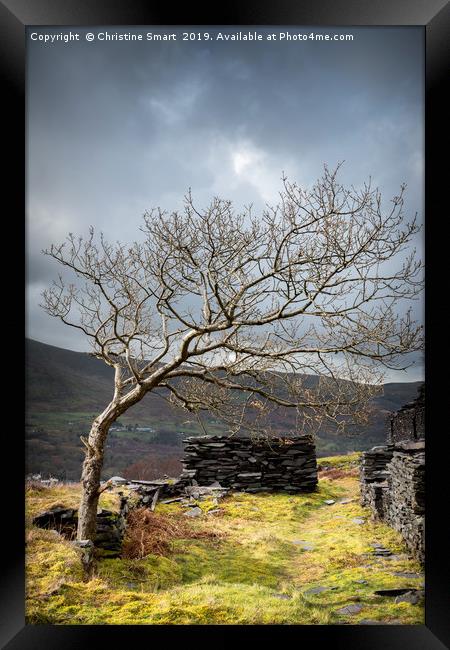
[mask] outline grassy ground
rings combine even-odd
[[[420,573],[420,567],[407,556],[400,536],[385,525],[369,521],[369,512],[360,507],[356,464],[357,455],[319,460],[323,470],[316,493],[301,495],[236,493],[220,501],[220,513],[207,515],[212,503],[200,502],[205,515],[188,523],[195,529],[217,535],[198,539],[174,538],[167,556],[151,555],[139,560],[113,559],[100,561],[92,579],[84,583],[79,557],[73,546],[54,532],[40,530],[30,525],[32,515],[53,504],[77,505],[79,486],[66,486],[29,491],[27,502],[27,615],[29,623],[79,624],[357,624],[362,621],[404,624],[424,624],[423,605],[395,603],[394,599],[374,595],[375,589],[421,587],[423,578],[395,576],[397,572]],[[157,512],[174,520],[184,512],[178,504],[158,504]],[[393,551],[393,557],[374,557],[372,543],[379,543]],[[116,507],[116,496],[103,493],[103,507]],[[349,605],[358,605],[362,609],[352,614],[342,609]],[[335,500],[331,506],[324,500]],[[360,517],[365,523],[356,523]]]

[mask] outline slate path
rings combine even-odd
[[[333,617],[334,624],[366,625],[405,624],[420,622],[420,609],[413,610],[408,607],[397,609],[399,603],[418,608],[422,605],[421,585],[417,581],[415,590],[413,580],[419,580],[424,577],[416,568],[416,563],[400,548],[401,540],[387,535],[385,525],[372,520],[366,510],[360,508],[359,490],[344,480],[340,485],[352,487],[343,493],[328,496],[322,500],[323,507],[311,512],[310,516],[302,520],[298,530],[303,537],[289,541],[302,551],[297,556],[299,564],[299,575],[303,570],[306,576],[318,576],[314,579],[299,581],[299,588],[306,601],[327,609]],[[344,552],[342,562],[342,580],[332,566],[346,547],[348,554],[348,565]],[[329,539],[330,528],[335,531]],[[418,620],[412,620],[413,613]]]
[[[322,586],[318,586],[306,590],[303,594],[310,595],[314,595],[319,594],[325,591],[329,591],[331,589],[328,587]]]
[[[302,540],[295,540],[294,539],[293,544],[300,546],[301,549],[307,551],[311,551],[315,549],[314,545],[306,541]]]

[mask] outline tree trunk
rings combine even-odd
[[[88,439],[85,460],[84,460],[81,480],[82,486],[82,494],[78,514],[78,522],[77,539],[94,541],[96,533],[96,521],[101,472],[103,464],[105,440],[110,426],[113,420],[99,416],[93,423]]]
[[[78,514],[78,524],[77,537],[78,541],[87,540],[94,542],[96,533],[96,519],[99,496],[100,479],[103,464],[105,443],[110,426],[130,407],[140,401],[149,389],[138,385],[127,395],[123,398],[120,397],[121,390],[120,373],[120,367],[117,366],[116,371],[114,399],[98,417],[93,422],[86,445],[86,454],[81,475],[82,492]]]

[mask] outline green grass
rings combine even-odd
[[[215,539],[175,539],[171,553],[167,557],[152,555],[140,560],[113,559],[99,561],[94,578],[83,583],[79,559],[73,547],[53,533],[29,527],[27,551],[27,620],[31,623],[74,624],[356,624],[363,619],[404,624],[422,624],[424,619],[423,606],[404,603],[395,604],[394,599],[375,596],[373,592],[381,588],[419,587],[421,580],[396,577],[393,572],[420,572],[420,567],[405,554],[405,548],[399,535],[383,524],[370,521],[368,512],[359,505],[358,482],[355,472],[355,459],[345,455],[341,460],[320,459],[326,466],[345,470],[338,479],[321,478],[317,492],[302,495],[235,493],[220,502],[221,514],[202,517],[191,521],[191,526],[219,534]],[[47,497],[28,492],[28,511],[33,513],[51,500],[73,504],[79,487],[47,489]],[[381,543],[399,556],[397,560],[375,557],[370,546],[373,542]],[[157,513],[183,517],[179,504],[158,504]],[[341,615],[337,610],[354,602],[362,606],[361,612],[353,615]],[[307,594],[308,589],[322,585],[329,589],[318,594]],[[366,523],[357,526],[352,520],[356,517],[365,517]],[[213,506],[210,502],[200,502],[205,513]],[[300,540],[313,546],[312,550],[303,550]],[[331,498],[337,502],[330,506],[323,503]],[[348,503],[338,503],[344,497],[352,500]]]
[[[25,510],[27,523],[30,527],[32,518],[41,512],[57,506],[76,509],[78,508],[80,499],[80,483],[63,483],[51,488],[41,488],[43,489],[29,488],[26,489],[26,506]],[[99,507],[118,512],[120,504],[120,498],[116,490],[101,493],[99,501]]]
[[[327,468],[334,469],[343,469],[348,470],[358,468],[360,460],[361,452],[354,452],[344,455],[339,455],[322,458],[317,458],[317,465],[319,469],[323,469]]]

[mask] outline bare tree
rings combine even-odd
[[[404,355],[422,346],[422,328],[412,321],[410,311],[400,314],[398,306],[416,297],[421,288],[421,263],[410,248],[412,236],[419,230],[415,219],[405,222],[403,206],[404,185],[385,212],[379,191],[366,184],[360,189],[342,187],[337,178],[338,167],[332,171],[325,167],[322,177],[308,190],[284,178],[279,203],[255,217],[250,206],[237,215],[230,201],[214,198],[207,210],[198,210],[188,192],[182,212],[167,213],[158,209],[145,214],[141,240],[130,245],[108,243],[102,235],[96,240],[93,228],[86,239],[69,236],[66,242],[44,251],[77,276],[77,285],[66,283],[62,276],[43,294],[46,313],[83,332],[90,341],[94,355],[115,369],[114,392],[110,402],[94,421],[85,445],[78,533],[78,539],[93,539],[105,442],[111,423],[151,391],[159,391],[169,400],[197,414],[206,409],[226,421],[230,431],[270,432],[274,410],[292,408],[299,415],[294,426],[303,429],[326,418],[340,425],[351,416],[362,419],[367,405],[380,382],[383,369],[404,367]]]

